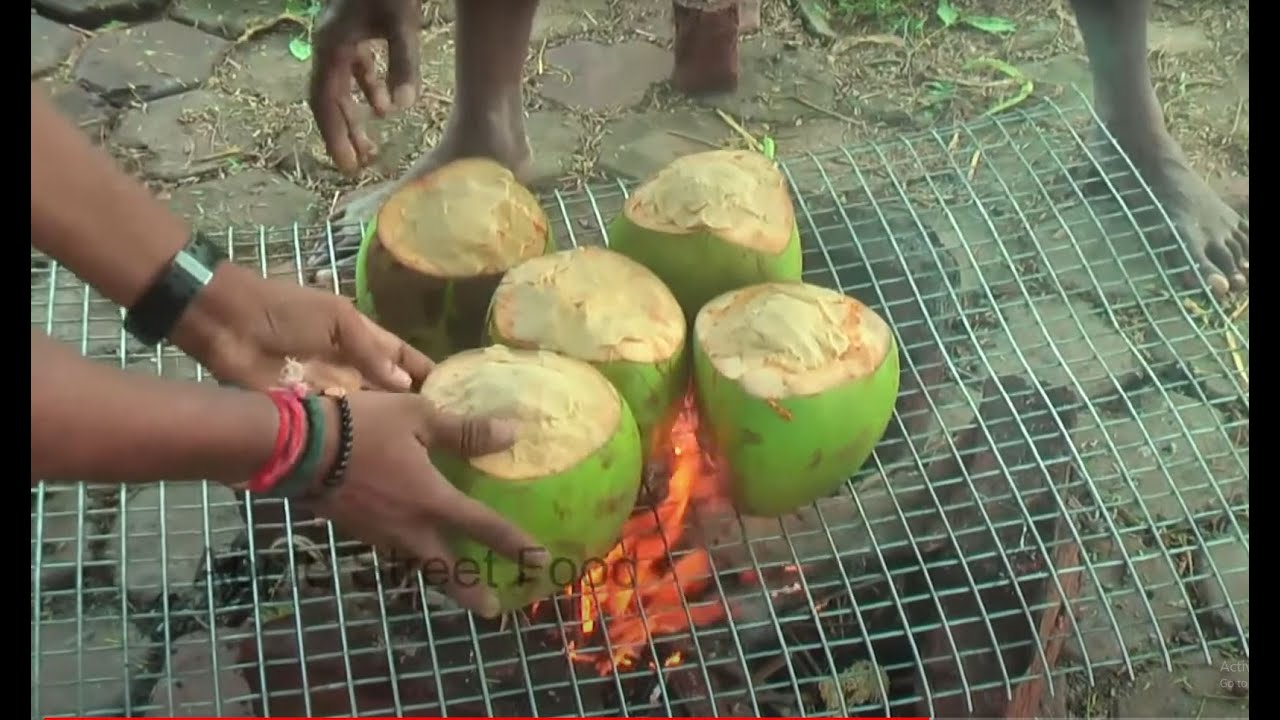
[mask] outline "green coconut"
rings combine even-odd
[[[468,459],[437,449],[431,455],[438,469],[458,488],[526,531],[552,554],[546,573],[535,573],[519,561],[502,558],[475,539],[456,535],[449,541],[457,559],[476,563],[484,582],[491,582],[503,612],[519,609],[547,597],[581,578],[583,572],[599,565],[620,538],[623,525],[634,508],[641,482],[643,455],[636,423],[627,403],[610,382],[590,364],[549,351],[516,349],[495,345],[456,354],[438,364],[422,386],[421,394],[445,412],[505,418],[518,422],[515,446],[505,451]]]
[[[753,151],[718,150],[688,155],[675,160],[634,191],[608,229],[609,247],[649,267],[670,287],[683,308],[690,326],[702,306],[710,299],[731,290],[761,282],[801,281],[802,261],[800,238],[786,179],[771,160]]]
[[[899,362],[897,341],[884,319],[856,299],[829,289],[805,283],[763,283],[725,293],[706,304],[695,320],[693,348],[694,379],[700,413],[715,453],[724,461],[728,483],[738,510],[745,515],[782,516],[831,493],[863,467],[891,420],[898,392]]]
[[[644,446],[652,451],[658,430],[670,420],[688,384],[687,321],[678,303],[666,285],[644,266],[616,252],[598,247],[585,247],[557,252],[526,261],[507,272],[495,291],[487,325],[490,340],[513,347],[549,350],[590,363],[612,382],[627,403],[636,419]]]
[[[450,163],[394,192],[366,229],[356,260],[356,304],[364,313],[429,357],[438,358],[481,346],[485,315],[493,292],[505,272],[522,261],[555,250],[548,219],[534,196],[505,167],[489,159],[469,158]]]

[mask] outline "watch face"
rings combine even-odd
[[[201,286],[208,284],[212,277],[212,270],[201,262],[192,256],[184,249],[175,257],[174,264],[189,275]]]

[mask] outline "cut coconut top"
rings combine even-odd
[[[683,311],[667,286],[648,268],[619,253],[599,247],[585,247],[533,258],[507,272],[493,297],[493,322],[502,341],[518,347],[534,347],[555,351],[590,362],[626,361],[644,363],[667,360],[681,350],[687,329]]]
[[[804,283],[768,283],[747,287],[721,295],[704,306],[696,320],[696,338],[717,372],[741,384],[748,393],[760,398],[774,399],[817,394],[851,380],[870,376],[881,366],[892,345],[891,331],[883,318],[857,300],[830,289]]]
[[[514,481],[533,480],[570,469],[604,445],[616,431],[621,417],[621,399],[610,382],[587,363],[548,351],[519,350],[497,345],[452,355],[436,367],[424,382],[421,393],[443,411],[465,416],[484,416],[517,421],[517,440],[511,449],[470,459],[472,466],[493,476]]]
[[[395,192],[380,209],[377,218],[377,239],[398,262],[420,273],[441,278],[462,278],[502,273],[523,259],[544,253],[548,234],[548,221],[536,198],[503,166],[491,160],[468,158],[451,163]]]
[[[710,231],[726,241],[771,254],[780,252],[787,246],[794,228],[794,210],[785,179],[770,159],[756,152],[733,150],[717,150],[684,156],[672,162],[634,192],[626,201],[626,214],[630,220],[643,228],[669,234],[688,234]]]

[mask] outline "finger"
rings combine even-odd
[[[413,105],[416,100],[420,78],[420,58],[419,29],[415,21],[419,16],[415,14],[400,24],[388,39],[388,63],[387,84],[390,88],[396,109],[404,110]]]
[[[378,325],[367,316],[361,314],[361,319],[367,325],[370,332],[374,334],[384,351],[396,365],[408,373],[411,380],[411,388],[390,388],[393,389],[411,389],[418,388],[434,368],[434,364],[425,354],[410,346],[394,334]]]
[[[333,360],[353,367],[375,386],[385,389],[404,391],[411,389],[414,381],[409,372],[399,364],[399,355],[394,347],[383,337],[374,332],[372,323],[352,305],[336,297],[337,307],[332,342]]]
[[[358,167],[364,167],[370,164],[376,156],[377,152],[376,146],[366,133],[357,112],[356,105],[352,102],[350,94],[343,97],[341,106],[345,116],[349,142],[355,150]]]
[[[353,74],[358,85],[375,113],[380,117],[385,116],[390,110],[391,101],[386,86],[378,81],[376,61],[371,46],[367,43],[363,43],[357,53],[353,70]]]
[[[442,510],[440,517],[433,517],[433,521],[446,523],[502,556],[518,563],[524,571],[535,574],[549,566],[549,559],[546,549],[532,536],[487,505],[464,494],[445,478],[432,466],[433,491],[437,493],[436,507]]]
[[[348,126],[348,112],[344,105],[349,105],[351,57],[349,51],[340,46],[331,47],[319,42],[310,78],[309,105],[329,155],[341,172],[350,174],[359,168],[356,146],[351,143],[351,130]]]
[[[465,457],[475,457],[501,451],[510,448],[516,439],[516,424],[510,420],[486,417],[468,417],[442,411],[424,402],[424,421],[421,438],[428,449],[442,448]]]
[[[415,531],[401,531],[397,533],[397,544],[412,553],[420,564],[423,582],[428,586],[439,589],[459,603],[464,608],[491,620],[500,614],[497,599],[484,580],[485,576],[481,568],[471,567],[475,563],[459,563],[449,551],[439,533],[433,527]]]

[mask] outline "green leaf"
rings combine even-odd
[[[307,39],[300,37],[295,37],[290,42],[288,46],[290,52],[297,60],[305,62],[310,59],[312,52],[312,48],[310,43]]]
[[[949,27],[955,24],[960,18],[959,12],[951,5],[950,0],[939,0],[937,8],[937,16],[944,26]]]
[[[1010,20],[1005,18],[992,16],[967,16],[961,17],[961,22],[978,30],[992,34],[1003,34],[1012,33],[1017,30],[1016,24]]]

